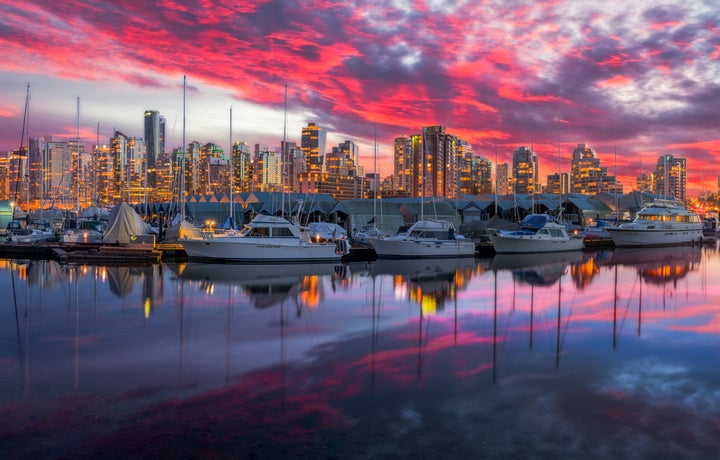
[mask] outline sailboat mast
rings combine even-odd
[[[229,134],[230,163],[229,174],[230,178],[229,191],[230,210],[229,214],[230,220],[230,225],[231,229],[234,229],[233,208],[233,195],[234,181],[233,158],[233,150],[232,127],[232,106],[230,106],[229,113],[229,123],[230,121]]]
[[[180,182],[181,187],[180,188],[181,224],[185,219],[185,170],[186,126],[186,74],[183,77],[183,103],[182,126],[181,164],[180,173],[181,173]]]
[[[373,215],[374,227],[377,227],[377,184],[378,180],[377,169],[377,127],[375,124],[374,135],[374,150],[373,173],[374,182],[373,191]]]
[[[561,173],[560,148],[560,119],[558,113],[557,118],[557,166],[559,182],[559,200],[558,217],[558,221],[562,222],[562,194],[563,196]]]
[[[75,168],[75,172],[79,177],[81,173],[81,169],[80,134],[79,130],[80,118],[80,98],[78,95],[76,103],[76,150]],[[76,209],[79,210],[80,208],[80,181],[78,176],[74,178],[75,185],[76,205]]]
[[[285,207],[285,160],[287,147],[286,144],[287,122],[287,84],[285,84],[284,95],[284,108],[283,131],[283,140],[281,150],[282,151],[281,158],[281,217],[284,217]]]
[[[27,132],[29,131],[29,109],[30,89],[30,85],[28,82],[26,90],[26,96],[22,126],[20,146],[17,157],[18,157],[17,173],[15,187],[15,206],[12,207],[12,219],[15,220],[15,210],[18,206],[18,200],[19,184],[22,178],[23,172],[23,163],[22,159],[25,154],[23,151],[24,146],[24,142],[27,136]],[[26,211],[29,211],[29,202],[26,206]],[[28,143],[29,145],[29,138]]]

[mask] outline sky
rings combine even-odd
[[[143,137],[143,111],[158,110],[167,120],[167,149],[182,145],[183,119],[187,141],[214,142],[227,149],[232,131],[232,140],[279,147],[287,118],[287,140],[300,142],[302,126],[313,121],[328,131],[327,150],[345,140],[357,142],[365,172],[379,171],[383,177],[392,173],[392,148],[395,137],[420,133],[422,126],[445,125],[448,132],[468,141],[476,153],[493,161],[510,162],[513,150],[526,144],[538,152],[541,182],[557,170],[568,171],[572,148],[583,142],[594,148],[611,175],[616,172],[628,193],[640,172],[650,172],[662,153],[687,158],[690,196],[718,189],[720,146],[720,16],[711,0],[666,1],[662,0],[475,0],[235,1],[231,0],[81,1],[0,0],[0,152],[18,148],[21,141],[27,84],[30,88],[28,133],[32,136],[53,135],[57,139],[75,139],[78,118],[81,140],[87,144],[107,143],[115,129],[134,137]],[[188,87],[183,99],[183,77]]]

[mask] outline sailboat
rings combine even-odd
[[[76,228],[68,228],[62,231],[58,238],[61,243],[101,243],[105,229],[105,224],[97,219],[89,218],[84,218],[79,213]],[[80,153],[79,119],[80,113],[80,99],[78,96],[77,101],[76,128],[76,147],[79,157]]]
[[[207,260],[221,260],[237,262],[317,262],[340,261],[346,247],[333,242],[313,241],[310,234],[294,223],[281,216],[259,214],[239,232],[229,232],[222,235],[203,231],[199,237],[183,237],[178,239],[190,259]],[[285,90],[285,126],[287,121],[287,85]],[[282,212],[284,212],[284,173],[281,184],[283,197]],[[283,137],[283,148],[286,148],[286,125]]]
[[[425,163],[423,158],[421,176],[421,217],[406,232],[387,237],[377,237],[369,238],[369,241],[376,253],[378,258],[437,258],[460,257],[475,257],[475,242],[457,233],[452,223],[446,220],[426,219],[424,215]],[[422,145],[424,159],[425,141]]]

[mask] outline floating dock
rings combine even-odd
[[[48,242],[26,243],[5,242],[0,244],[0,258],[56,260],[60,263],[73,263],[142,264],[161,262],[165,253],[154,245],[150,244],[104,244]],[[175,247],[167,249],[168,254],[173,256],[176,261],[180,256]]]

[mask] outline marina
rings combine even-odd
[[[135,265],[58,262],[54,260],[0,259],[0,288],[9,295],[0,312],[0,411],[0,444],[5,458],[90,457],[178,456],[215,457],[231,452],[249,458],[423,458],[709,458],[715,453],[718,408],[716,351],[720,344],[720,295],[712,281],[720,266],[717,243],[704,245],[530,254],[501,254],[491,257],[284,264],[170,262]],[[677,429],[676,417],[682,417],[684,429]]]

